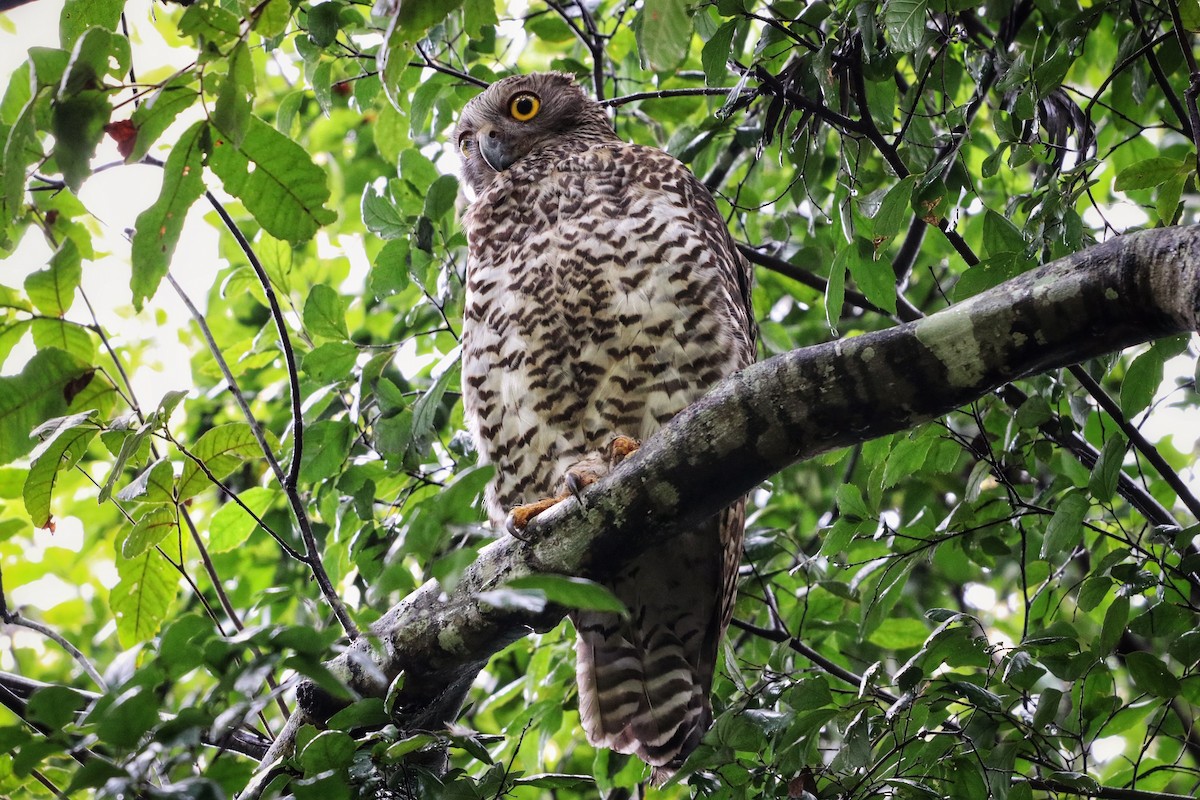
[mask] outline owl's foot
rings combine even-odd
[[[617,435],[611,440],[607,446],[607,455],[610,467],[616,466],[640,448],[641,442],[640,441],[624,435]]]
[[[568,470],[562,481],[563,490],[557,496],[514,507],[508,515],[505,525],[507,532],[519,538],[519,533],[524,530],[532,519],[554,505],[572,496],[583,502],[580,494],[583,489],[601,479],[614,467],[640,448],[640,441],[627,436],[617,435],[602,450],[595,452],[583,459]]]
[[[518,535],[526,528],[532,519],[570,495],[564,494],[557,497],[549,498],[544,498],[533,503],[520,505],[513,507],[506,518],[505,525],[507,532],[517,538],[522,538]]]

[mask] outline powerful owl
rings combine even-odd
[[[465,415],[483,462],[495,465],[496,474],[485,496],[489,518],[499,527],[513,506],[577,489],[728,375],[754,360],[754,325],[750,305],[750,273],[707,189],[679,161],[662,151],[620,141],[601,107],[563,73],[512,76],[496,82],[464,107],[456,132],[463,177],[475,196],[463,219],[469,246],[463,331],[463,388]],[[642,757],[662,781],[695,747],[711,722],[709,695],[720,640],[731,616],[744,526],[744,504],[739,502],[705,524],[644,553],[608,584],[630,611],[627,620],[611,613],[577,612],[577,675],[581,723],[591,743]]]

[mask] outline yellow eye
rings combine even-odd
[[[534,94],[527,92],[523,92],[516,95],[511,99],[509,108],[511,116],[518,121],[524,122],[530,120],[536,116],[540,109],[540,99]]]
[[[459,144],[460,153],[464,156],[469,155],[470,137],[465,136],[460,139]]]

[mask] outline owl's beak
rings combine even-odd
[[[511,151],[501,133],[494,126],[486,125],[476,132],[476,138],[479,151],[484,159],[495,171],[500,172],[505,170],[513,164],[517,159],[516,155]]]

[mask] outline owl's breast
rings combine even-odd
[[[465,218],[469,242],[463,359],[465,414],[484,458],[498,465],[492,505],[501,506],[551,493],[562,473],[586,453],[603,446],[614,433],[644,439],[734,368],[746,348],[734,340],[736,326],[721,271],[727,267],[683,195],[675,193],[666,175],[630,175],[630,169],[606,152],[565,159],[533,180],[513,181],[501,192],[489,191]]]

